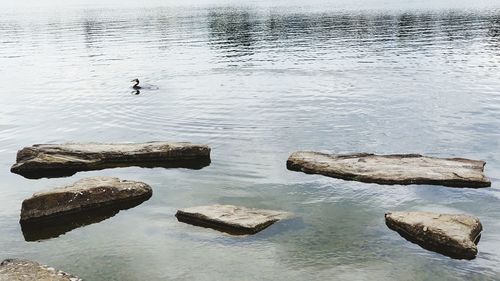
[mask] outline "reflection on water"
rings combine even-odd
[[[416,4],[389,0],[392,9],[367,10],[378,1],[313,1],[306,5],[294,2],[269,2],[200,4],[195,2],[129,8],[134,3],[125,1],[119,7],[85,4],[55,9],[7,9],[0,11],[0,76],[2,80],[0,119],[0,237],[1,258],[24,257],[50,264],[89,280],[198,280],[209,279],[284,280],[488,280],[500,277],[500,234],[499,210],[500,146],[500,5],[485,1],[422,1]],[[493,187],[479,190],[421,186],[383,186],[338,180],[286,171],[287,156],[298,149],[330,152],[415,153],[446,157],[464,157],[484,160]],[[66,178],[30,180],[8,172],[18,149],[35,143],[94,142],[140,142],[158,140],[189,141],[212,146],[212,164],[200,170],[129,167],[78,173]],[[56,238],[33,243],[24,241],[18,222],[21,201],[48,185],[63,185],[85,176],[104,175],[148,182],[156,194],[144,204],[103,221],[78,228]],[[469,213],[480,217],[484,227],[477,258],[472,261],[457,261],[423,249],[403,239],[384,225],[384,213],[393,210],[421,210]],[[301,223],[279,223],[254,236],[238,238],[180,223],[173,217],[178,208],[219,203],[295,212]],[[128,81],[135,76],[155,86],[132,93]]]
[[[255,43],[252,37],[256,31],[251,31],[255,26],[255,22],[253,22],[248,11],[233,11],[225,12],[211,11],[208,16],[210,35],[213,39],[211,46],[222,50],[226,57],[250,56],[254,54],[252,50]]]
[[[134,166],[144,168],[162,168],[166,169],[171,168],[182,168],[198,170],[210,165],[211,159],[200,159],[165,162],[155,162],[157,161],[143,162],[139,161],[135,162],[130,161],[130,162],[125,161],[121,162],[107,161],[105,160],[98,162],[89,157],[89,162],[93,160],[95,164],[86,166],[84,165],[78,166],[78,160],[72,163],[68,161],[68,168],[58,167],[55,165],[46,165],[49,167],[41,168],[34,170],[26,170],[21,168],[17,170],[11,169],[11,172],[19,174],[28,179],[52,178],[63,177],[68,177],[82,171],[88,171],[124,167],[129,167]],[[86,157],[80,154],[78,157]]]
[[[24,238],[27,242],[32,241],[36,241],[59,237],[59,236],[77,228],[96,223],[98,223],[114,216],[122,210],[130,209],[141,204],[149,199],[149,197],[145,198],[142,198],[131,201],[104,207],[97,209],[93,209],[77,213],[54,218],[47,220],[35,222],[20,222]]]
[[[335,41],[340,40],[339,44],[348,44],[367,47],[374,43],[383,44],[387,47],[391,46],[389,41],[395,41],[405,45],[397,47],[435,47],[436,43],[447,44],[451,41],[469,41],[475,38],[481,38],[493,43],[498,35],[499,21],[499,15],[493,14],[473,14],[452,12],[446,13],[423,13],[415,14],[411,13],[395,14],[335,14],[271,14],[263,19],[260,14],[251,14],[247,11],[236,10],[222,11],[210,11],[208,16],[210,35],[213,40],[212,46],[225,50],[239,49],[235,51],[252,55],[254,46],[263,44],[263,39],[271,42],[301,40],[299,41],[313,40],[318,43]],[[298,46],[294,45],[279,45],[284,48],[294,48]],[[312,46],[304,45],[305,49]]]

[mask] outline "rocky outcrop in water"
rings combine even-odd
[[[44,265],[40,265],[39,263],[27,260],[15,259],[5,259],[0,265],[0,281],[70,281],[82,281],[82,279],[59,270]]]
[[[386,184],[424,184],[441,185],[453,187],[489,187],[492,182],[483,174],[485,162],[460,158],[442,158],[428,157],[416,154],[377,155],[373,154],[348,154],[344,155],[328,154],[315,152],[299,151],[290,155],[287,161],[287,169],[295,171],[301,171],[306,173],[323,175],[346,180],[352,180],[371,183]]]
[[[458,259],[474,259],[477,254],[477,243],[479,242],[482,226],[478,218],[472,216],[461,214],[442,214],[427,212],[390,212],[385,214],[385,220],[388,227],[396,231],[402,236],[426,249],[440,253]]]
[[[147,143],[112,144],[94,143],[52,144],[39,144],[24,148],[18,152],[16,162],[11,168],[11,172],[30,178],[69,176],[79,171],[97,170],[109,168],[135,166],[146,167],[163,167],[168,168],[179,167],[199,169],[210,164],[210,148],[205,145],[199,145],[188,143],[154,142]]]
[[[183,209],[177,211],[176,216],[179,221],[194,225],[211,228],[235,235],[250,234],[254,234],[262,230],[276,222],[283,219],[289,218],[291,214],[287,212],[240,207],[231,205],[212,205],[210,206],[202,206]]]
[[[80,180],[69,186],[57,188],[48,191],[35,193],[32,197],[23,201],[21,212],[21,224],[26,225],[38,223],[57,224],[65,221],[64,216],[70,215],[103,209],[118,208],[124,204],[133,204],[144,201],[150,198],[152,194],[152,190],[150,186],[141,182],[122,180],[117,178],[105,177],[94,177]]]

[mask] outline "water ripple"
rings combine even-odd
[[[125,280],[198,279],[215,276],[226,281],[252,275],[251,280],[303,280],[332,279],[401,280],[414,275],[418,280],[465,279],[491,279],[498,275],[500,228],[498,217],[500,166],[499,147],[500,105],[500,7],[488,9],[433,9],[417,4],[406,10],[398,1],[391,9],[353,10],[336,0],[328,4],[315,0],[307,5],[293,1],[200,4],[177,3],[175,7],[137,7],[125,0],[118,8],[95,8],[90,4],[64,9],[11,10],[8,6],[0,14],[0,76],[2,80],[0,119],[0,186],[4,195],[0,201],[0,247],[6,254],[38,258],[87,279]],[[152,183],[155,195],[146,203],[103,222],[79,228],[57,238],[37,243],[24,243],[17,222],[21,201],[33,192],[53,186],[54,180],[32,181],[8,173],[18,148],[35,143],[78,141],[148,141],[153,140],[205,142],[213,148],[211,165],[199,171],[127,168],[82,173],[75,176],[108,175],[137,178]],[[284,164],[290,152],[301,149],[335,152],[421,153],[438,156],[461,156],[486,160],[493,187],[488,190],[453,189],[431,186],[390,187],[337,180],[287,171]],[[485,227],[477,259],[467,263],[422,250],[384,227],[383,212],[396,209],[452,211],[479,215]],[[279,226],[254,237],[240,240],[177,223],[172,214],[177,208],[210,203],[227,203],[290,210],[301,219]],[[136,77],[150,87],[141,90],[139,95],[132,94],[129,81]],[[57,180],[59,184],[73,182],[74,177]],[[460,5],[480,5],[469,1]]]

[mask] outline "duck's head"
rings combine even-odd
[[[136,82],[134,83],[139,84],[139,78],[138,80],[137,78],[130,81],[131,82]]]

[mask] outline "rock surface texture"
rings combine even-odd
[[[117,178],[105,177],[94,177],[80,180],[70,186],[58,188],[48,191],[35,193],[32,197],[23,201],[21,212],[21,223],[31,222],[50,219],[61,216],[113,206],[123,204],[134,201],[143,201],[149,199],[152,194],[152,190],[150,186],[141,182],[122,180]]]
[[[46,266],[40,264],[32,261],[16,259],[5,259],[0,265],[0,281],[71,281],[82,281],[82,279],[59,270]]]
[[[93,143],[55,144],[39,144],[24,148],[18,152],[16,162],[11,168],[11,172],[19,174],[29,178],[68,176],[80,171],[96,170],[108,168],[133,166],[150,167],[172,167],[201,168],[210,164],[210,148],[205,145],[199,145],[188,143],[151,142],[149,143],[113,144]]]
[[[210,206],[202,206],[183,209],[177,211],[176,216],[179,221],[199,226],[208,227],[235,235],[250,234],[254,234],[264,229],[277,221],[288,218],[292,215],[288,212],[268,210],[248,208],[229,205],[212,205]]]
[[[485,162],[460,158],[442,158],[428,157],[416,154],[377,155],[373,154],[349,154],[343,155],[327,154],[315,152],[299,151],[290,155],[287,162],[287,168],[291,170],[314,174],[319,174],[340,179],[382,184],[424,184],[441,185],[453,187],[490,187],[492,182],[483,174]]]
[[[426,249],[440,253],[458,259],[474,259],[477,254],[477,243],[479,242],[482,226],[478,218],[462,214],[442,214],[427,212],[390,212],[385,214],[385,219],[387,226],[391,229],[396,231],[402,236]]]

